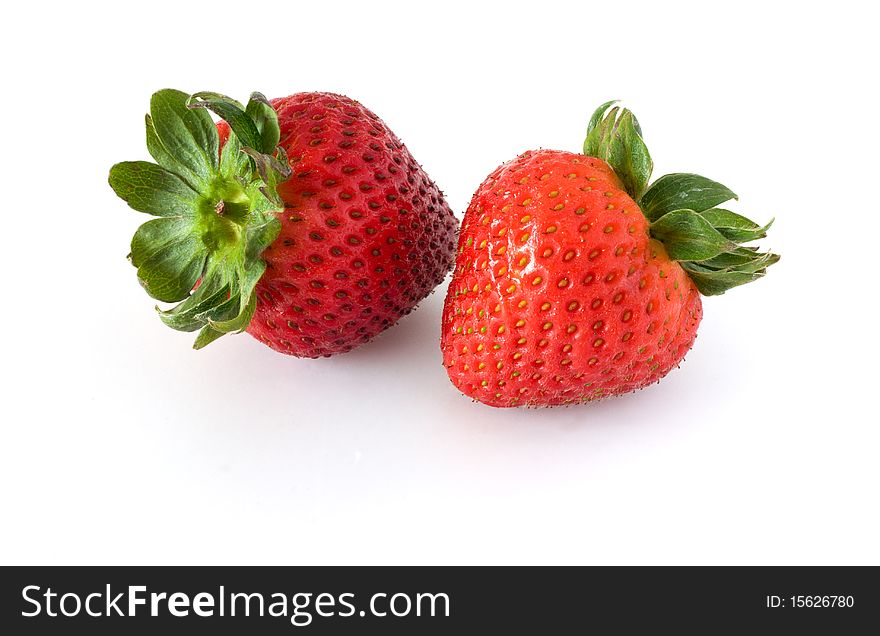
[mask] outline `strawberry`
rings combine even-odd
[[[770,223],[761,227],[738,214],[716,207],[737,196],[723,185],[694,174],[668,174],[647,187],[653,165],[634,115],[608,102],[593,114],[582,154],[551,150],[529,151],[493,171],[475,193],[462,223],[454,273],[444,305],[441,347],[450,381],[466,395],[494,407],[547,406],[585,402],[637,390],[658,381],[680,362],[693,344],[702,315],[701,295],[714,295],[761,277],[779,256],[739,245],[765,236]]]
[[[375,114],[351,98],[327,93],[302,93],[270,101],[255,92],[246,106],[222,95],[164,90],[154,93],[146,120],[148,149],[156,162],[122,162],[111,168],[109,184],[132,208],[159,217],[143,224],[133,236],[130,257],[143,287],[155,299],[179,304],[158,314],[167,326],[184,331],[199,331],[194,348],[201,348],[224,334],[246,331],[275,350],[299,357],[319,357],[345,352],[371,339],[410,311],[442,281],[452,264],[457,223],[443,196],[398,138]],[[214,124],[209,109],[225,120]]]

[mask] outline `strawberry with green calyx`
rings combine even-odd
[[[765,237],[769,224],[762,226],[719,206],[737,196],[723,185],[694,174],[669,174],[649,185],[653,165],[634,114],[609,102],[597,109],[590,122],[583,154],[549,150],[529,151],[496,169],[477,190],[465,215],[460,234],[454,275],[444,306],[441,347],[449,378],[464,394],[492,406],[548,406],[589,401],[636,390],[659,380],[678,364],[692,345],[703,313],[700,295],[716,295],[761,277],[779,257],[741,244]]]
[[[439,191],[399,140],[377,116],[352,99],[327,93],[302,93],[270,102],[256,92],[246,106],[219,94],[162,90],[153,95],[146,121],[148,150],[156,162],[123,162],[110,169],[110,185],[132,208],[159,217],[140,226],[132,241],[130,258],[146,291],[157,300],[179,304],[159,315],[173,329],[199,332],[194,346],[199,349],[221,336],[245,330],[278,351],[302,357],[318,357],[346,351],[367,341],[408,312],[442,280],[451,265],[457,223]],[[224,120],[215,125],[208,110]]]
[[[773,220],[761,227],[741,215],[716,206],[739,197],[726,187],[699,175],[684,173],[669,174],[658,179],[647,189],[654,164],[641,137],[641,129],[634,115],[627,109],[621,110],[610,101],[597,109],[590,122],[583,154],[604,159],[620,178],[628,194],[637,201],[642,212],[651,223],[650,236],[662,242],[670,258],[677,261],[688,272],[702,295],[718,295],[733,287],[753,281],[765,274],[767,267],[779,260],[779,256],[771,253],[760,253],[753,247],[744,247],[739,244],[764,238]]]

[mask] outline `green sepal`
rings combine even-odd
[[[230,297],[230,286],[225,284],[216,289],[212,289],[204,283],[186,300],[168,311],[156,308],[162,321],[168,326],[177,330],[190,332],[201,329],[206,323],[204,315],[213,308],[218,306]]]
[[[179,218],[161,218],[146,222],[136,231],[131,244],[130,260],[138,269],[138,279],[149,295],[158,300],[166,302],[176,302],[187,298],[203,271],[208,255],[208,250],[200,238],[191,232],[191,225],[188,220]]]
[[[653,164],[643,140],[640,125],[631,111],[616,106],[617,101],[609,101],[599,107],[591,116],[583,149],[584,154],[602,159],[610,165],[649,221],[651,238],[662,242],[669,257],[679,262],[703,295],[718,295],[733,287],[754,281],[765,274],[767,268],[780,260],[778,255],[741,245],[765,237],[773,221],[762,226],[741,215],[717,206],[738,197],[733,191],[719,183],[695,174],[675,173],[661,177],[648,187]]]
[[[117,195],[128,203],[131,208],[157,216],[192,216],[198,202],[198,193],[177,176],[158,165],[143,161],[117,163],[110,169],[109,184]]]
[[[209,326],[205,326],[198,334],[192,348],[197,350],[201,349],[223,336],[226,335],[225,332],[219,331]]]
[[[766,274],[766,267],[780,260],[778,255],[769,255],[769,259],[763,268],[753,271],[746,271],[738,269],[730,269],[716,270],[705,267],[698,263],[682,263],[682,266],[688,274],[702,295],[709,296],[722,294],[732,288],[758,280]]]
[[[584,154],[602,159],[612,167],[631,197],[638,199],[646,189],[653,169],[653,163],[645,143],[642,138],[641,128],[636,118],[631,111],[614,106],[616,100],[601,105],[591,117],[583,147]]]
[[[254,122],[259,132],[261,143],[260,150],[266,154],[270,154],[278,146],[280,139],[280,128],[275,110],[264,95],[258,92],[253,92],[246,107],[246,113]]]
[[[670,258],[680,261],[701,261],[715,257],[729,250],[737,248],[735,244],[726,238],[704,218],[692,210],[683,209],[669,212],[651,224],[650,231],[652,237],[662,242]]]
[[[231,299],[239,306],[229,308],[236,309],[237,313],[225,320],[208,320],[208,325],[214,329],[224,333],[237,332],[243,331],[249,323],[255,311],[256,305],[256,295],[250,294]]]
[[[178,242],[191,234],[191,220],[180,217],[167,217],[150,220],[141,225],[135,233],[131,241],[129,259],[134,266],[139,268],[144,262],[167,247],[171,243]]]
[[[265,185],[260,187],[260,191],[274,206],[283,206],[283,203],[275,188],[290,177],[291,171],[284,149],[278,148],[278,158],[255,151],[250,148],[245,147],[241,150],[253,159],[258,172]]]
[[[198,314],[198,318],[214,329],[223,333],[240,332],[246,329],[255,311],[256,303],[255,286],[265,271],[267,265],[263,261],[257,260],[249,263],[243,271],[238,272],[239,287],[237,291],[211,309]]]
[[[187,95],[180,91],[166,89],[155,92],[150,101],[150,117],[158,140],[164,148],[164,153],[170,156],[180,171],[186,175],[188,181],[197,190],[201,191],[209,185],[216,171],[218,160],[219,137],[214,123],[207,111],[187,108]]]
[[[257,307],[255,288],[266,269],[261,253],[276,240],[282,226],[276,215],[284,206],[275,188],[291,175],[284,150],[275,147],[281,135],[274,109],[262,95],[254,92],[247,107],[216,93],[189,94],[167,89],[152,95],[150,113],[145,117],[147,147],[156,164],[145,162],[122,162],[111,169],[109,181],[115,192],[135,209],[160,217],[143,223],[132,238],[130,260],[138,269],[138,279],[151,296],[161,301],[179,303],[167,311],[156,307],[163,322],[178,331],[199,331],[194,347],[201,348],[227,333],[245,331]],[[221,153],[216,128],[208,109],[229,120],[231,133]]]
[[[252,172],[253,165],[250,159],[246,154],[242,152],[241,145],[237,136],[231,133],[221,152],[219,171],[221,175],[230,179],[247,179],[248,174]]]
[[[741,247],[700,263],[700,266],[718,271],[735,269],[747,273],[754,273],[765,269],[778,261],[780,257],[776,254],[758,252],[757,248]]]
[[[680,262],[703,295],[719,295],[733,287],[757,280],[765,274],[766,268],[780,260],[777,254],[759,252],[754,248],[740,245],[764,237],[773,220],[762,226],[739,214],[715,206],[738,197],[733,191],[719,183],[698,175],[686,173],[664,175],[651,185],[638,203],[651,223],[650,232],[652,237],[663,242],[669,256]]]
[[[732,248],[721,252],[714,256],[698,260],[681,260],[680,264],[688,274],[702,295],[719,295],[734,287],[754,281],[764,276],[768,267],[779,261],[779,255],[768,252],[760,252],[757,248],[738,245],[732,241]],[[652,237],[654,234],[655,222],[651,229]],[[666,218],[673,212],[662,217],[660,221]],[[668,252],[668,244],[664,242]]]
[[[766,225],[760,226],[747,218],[731,211],[720,208],[713,208],[700,213],[716,229],[727,238],[739,242],[747,242],[764,238],[768,229],[772,226],[774,219],[770,220]]]
[[[212,111],[228,123],[232,131],[238,138],[242,146],[263,152],[261,137],[254,121],[247,114],[240,103],[219,93],[207,92],[199,92],[190,96],[186,104],[188,108],[193,109],[203,108]]]
[[[726,210],[712,208],[701,213],[690,210],[674,210],[665,214],[651,224],[650,233],[652,237],[662,242],[670,258],[679,261],[703,295],[719,295],[733,287],[757,280],[765,274],[767,267],[779,261],[779,255],[767,252],[759,252],[757,248],[743,246],[739,244],[763,237],[770,224],[759,226],[745,217]]]
[[[243,146],[268,155],[274,154],[280,138],[280,129],[274,109],[262,93],[253,92],[246,107],[232,98],[214,92],[200,92],[192,95],[187,102],[188,109],[205,108],[212,111],[226,121]]]
[[[610,107],[618,102],[620,100],[609,100],[597,108],[593,113],[588,123],[587,132],[587,137],[584,143],[584,153],[587,154],[588,142],[590,142],[590,135],[600,124],[604,116]]]
[[[263,223],[250,226],[246,229],[246,258],[248,262],[257,261],[260,254],[276,240],[281,230],[281,223],[277,218],[273,217],[267,220]]]
[[[655,221],[672,210],[687,209],[700,213],[732,199],[738,199],[737,195],[724,185],[696,174],[682,173],[673,173],[661,177],[654,182],[638,201],[640,207],[649,221]]]
[[[197,192],[199,187],[199,182],[187,176],[187,170],[178,164],[177,160],[171,155],[159,139],[157,134],[150,114],[145,114],[146,134],[146,142],[149,153],[155,160],[158,165],[181,178],[186,183]]]

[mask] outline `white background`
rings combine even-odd
[[[2,115],[2,438],[0,452],[0,563],[880,563],[877,289],[878,178],[877,22],[863,3],[616,3],[417,3],[345,2],[213,3],[198,9],[180,1],[141,4],[14,3],[4,8]],[[605,99],[621,98],[638,113],[659,174],[690,170],[720,180],[740,194],[739,210],[758,220],[778,218],[766,245],[784,256],[764,280],[707,301],[696,346],[680,369],[647,391],[583,407],[552,410],[493,410],[460,396],[446,379],[437,342],[445,284],[413,314],[369,345],[334,359],[313,361],[282,357],[247,336],[227,337],[200,353],[190,350],[191,337],[163,327],[125,258],[130,236],[144,217],[128,209],[105,184],[109,166],[118,160],[147,158],[142,121],[152,91],[165,87],[219,91],[244,99],[254,89],[274,97],[307,90],[333,90],[357,98],[389,122],[461,214],[478,183],[497,165],[532,147],[578,150],[591,111]]]

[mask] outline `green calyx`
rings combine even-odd
[[[180,331],[199,331],[194,348],[203,347],[226,333],[241,332],[247,327],[256,307],[255,287],[266,267],[260,256],[279,234],[280,224],[274,213],[284,207],[275,188],[291,175],[285,152],[277,146],[280,136],[277,115],[265,97],[255,92],[246,106],[216,93],[188,94],[166,88],[153,94],[146,120],[146,145],[155,163],[138,161],[117,163],[110,170],[109,183],[118,196],[136,210],[158,217],[141,225],[133,236],[129,258],[145,291],[159,301],[178,304],[167,310],[156,309],[165,324]],[[208,109],[227,121],[232,129],[221,154],[219,136]]]
[[[583,150],[584,154],[604,160],[613,168],[630,196],[636,201],[649,221],[651,237],[662,242],[670,258],[678,260],[703,295],[719,295],[731,288],[756,280],[766,274],[766,268],[780,260],[778,255],[742,245],[765,237],[773,221],[761,226],[743,216],[718,206],[739,197],[726,186],[696,174],[678,173],[664,175],[649,186],[653,164],[644,141],[638,119],[627,109],[622,109],[613,101],[604,104],[595,111],[589,123]]]

